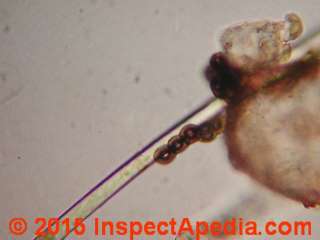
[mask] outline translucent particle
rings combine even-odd
[[[296,39],[302,32],[303,28],[301,19],[295,14],[292,13],[285,16],[285,20],[276,22],[265,20],[253,22],[244,22],[244,23],[229,27],[224,31],[220,39],[224,54],[230,62],[233,65],[240,68],[244,68],[248,71],[253,71],[257,68],[261,68],[263,66],[273,66],[289,59],[291,50],[289,43],[289,41]]]

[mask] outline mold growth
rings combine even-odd
[[[221,38],[223,53],[214,54],[206,71],[206,76],[215,95],[228,101],[225,133],[224,134],[230,160],[233,166],[247,174],[257,181],[275,191],[292,199],[300,201],[307,207],[312,207],[320,203],[320,125],[319,121],[320,97],[320,58],[319,51],[310,51],[301,58],[293,62],[285,64],[290,58],[291,50],[290,41],[296,39],[302,32],[302,22],[296,14],[288,14],[283,22],[266,21],[246,22],[226,29]]]
[[[251,22],[246,22],[227,28],[222,35],[221,40],[223,51],[213,54],[208,65],[205,70],[205,76],[215,97],[223,99],[227,104],[226,109],[212,119],[198,126],[186,125],[178,135],[172,138],[155,152],[154,160],[163,164],[169,163],[195,141],[207,142],[212,140],[223,131],[230,161],[235,168],[247,174],[260,183],[270,189],[287,197],[301,202],[307,207],[312,207],[320,203],[320,124],[319,120],[320,98],[320,48],[311,50],[297,60],[289,63],[291,51],[290,41],[295,40],[303,31],[302,21],[297,14],[287,14],[284,21],[270,21],[266,20]]]

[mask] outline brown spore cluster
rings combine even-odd
[[[176,156],[184,151],[191,145],[197,142],[210,142],[215,139],[217,135],[218,135],[224,130],[225,120],[225,115],[222,113],[210,119],[199,125],[189,124],[183,127],[180,131],[178,135],[172,137],[168,142],[157,149],[154,154],[154,160],[161,164],[169,164],[174,160]]]

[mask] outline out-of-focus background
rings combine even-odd
[[[31,221],[36,217],[46,217],[55,216],[70,205],[129,156],[209,96],[210,91],[201,74],[211,54],[219,50],[218,40],[219,34],[224,27],[243,20],[260,19],[282,19],[287,12],[299,12],[305,23],[305,33],[320,25],[319,0],[246,1],[182,0],[67,0],[0,0],[0,239],[11,239],[8,229],[8,221],[14,217],[25,217]],[[229,165],[223,142],[220,138],[213,143],[193,146],[169,166],[154,166],[130,185],[88,220],[88,226],[94,217],[107,220],[165,220],[187,216],[200,220],[224,218],[237,215],[254,219],[265,219],[314,220],[312,240],[319,237],[320,222],[319,211],[304,209],[301,205],[279,197],[257,186],[244,176],[234,171]],[[31,239],[35,225],[30,222],[28,234],[12,239]],[[107,239],[93,236],[93,231],[89,231],[83,239]],[[279,236],[272,239],[284,239]],[[295,239],[307,239],[300,236]]]

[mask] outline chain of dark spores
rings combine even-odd
[[[189,124],[182,128],[179,134],[171,138],[168,143],[160,147],[155,151],[154,156],[155,161],[161,164],[167,164],[173,161],[177,155],[182,152],[190,145],[198,141],[203,142],[209,142],[215,139],[217,135],[223,132],[225,123],[225,114],[219,114],[219,115],[208,121],[203,124],[197,125]],[[292,52],[292,56],[290,61],[294,61],[298,59],[311,49],[320,55],[320,31],[318,28],[317,31],[313,32],[303,39],[300,43],[293,47]]]
[[[174,136],[165,144],[161,146],[155,151],[154,156],[155,161],[161,164],[168,164],[172,162],[178,154],[186,150],[188,146],[196,142],[210,142],[216,138],[219,134],[223,132],[225,124],[225,114],[218,114],[218,115],[198,125],[193,124],[189,124],[185,126],[180,130],[179,134]]]

